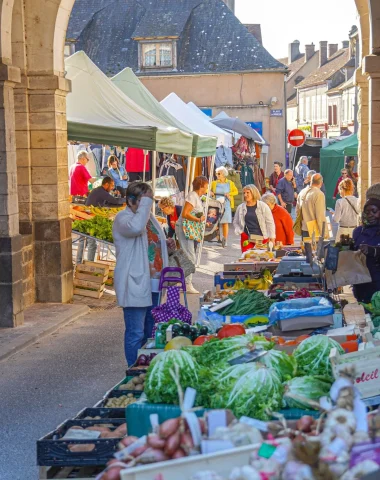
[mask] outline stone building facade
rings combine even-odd
[[[31,302],[69,302],[72,297],[71,228],[69,213],[67,171],[67,134],[65,98],[70,86],[64,75],[64,49],[68,22],[75,0],[0,0],[0,265],[0,327],[15,327],[22,324],[25,305]],[[354,80],[359,92],[359,149],[360,191],[364,193],[369,185],[380,181],[380,3],[376,0],[355,0],[360,18],[361,67],[355,72]],[[102,0],[92,0],[98,4]]]

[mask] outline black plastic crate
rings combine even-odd
[[[148,367],[145,368],[133,369],[134,365],[132,367],[127,369],[126,372],[126,376],[137,376],[141,374],[142,373],[147,373],[147,371]]]
[[[42,466],[79,466],[92,465],[90,466],[105,465],[119,449],[117,447],[121,438],[102,438],[90,440],[89,439],[81,440],[59,440],[64,436],[68,429],[74,426],[80,426],[84,428],[103,423],[108,425],[111,424],[116,428],[126,422],[124,418],[120,419],[108,419],[102,420],[67,420],[56,429],[37,441],[37,465]],[[93,450],[88,452],[73,452],[68,448],[73,445],[94,445]]]
[[[125,408],[91,408],[86,408],[79,412],[75,418],[75,420],[79,419],[83,419],[83,420],[87,417],[101,417],[101,419],[125,419]]]

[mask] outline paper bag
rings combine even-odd
[[[354,252],[352,251],[343,251],[339,253],[338,266],[337,272],[334,275],[330,270],[326,270],[326,279],[327,287],[330,289],[346,286],[372,282],[371,276],[366,265],[366,256],[359,251]]]

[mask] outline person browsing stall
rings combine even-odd
[[[86,167],[89,161],[88,153],[84,150],[80,150],[77,155],[77,162],[71,166],[69,173],[70,185],[70,195],[75,196],[87,196],[89,192],[88,183],[94,183],[97,178],[93,178]]]
[[[201,242],[203,238],[205,217],[203,204],[200,198],[207,193],[209,183],[207,178],[203,176],[195,177],[192,185],[194,189],[186,197],[184,206],[181,215],[177,222],[175,232],[181,248],[187,255],[193,264],[196,265],[196,250],[195,245]],[[192,284],[192,274],[186,277],[186,291],[190,294],[197,294],[199,293]]]
[[[363,212],[363,225],[356,228],[353,232],[353,237],[355,244],[355,249],[360,251],[366,256],[366,264],[372,279],[371,283],[358,284],[353,286],[353,291],[356,301],[368,303],[371,301],[372,295],[380,290],[380,182],[371,186],[366,193],[366,201]]]
[[[275,241],[280,242],[284,245],[292,245],[294,242],[293,219],[287,210],[281,206],[278,205],[275,195],[269,192],[267,192],[262,196],[261,200],[267,204],[271,210],[273,217],[275,225],[276,236]]]
[[[148,184],[141,182],[133,182],[128,185],[126,193],[127,207],[116,215],[113,227],[113,235],[116,252],[116,266],[114,274],[114,282],[118,305],[123,308],[125,327],[124,347],[127,364],[131,366],[135,363],[138,351],[152,334],[154,323],[152,308],[158,304],[159,288],[159,280],[163,268],[168,266],[168,247],[173,240],[166,240],[165,234],[151,211],[153,203],[153,191]]]
[[[159,201],[158,206],[167,218],[168,230],[168,238],[173,238],[175,235],[175,226],[181,214],[182,210],[182,206],[175,205],[175,202],[169,197],[164,197]]]
[[[302,238],[310,237],[307,224],[312,221],[316,221],[320,234],[323,229],[323,225],[326,221],[326,202],[325,195],[321,192],[321,187],[323,183],[323,176],[317,173],[312,176],[310,186],[302,190],[298,196],[297,200],[296,215],[298,216],[300,208],[302,211]],[[325,235],[327,235],[327,228],[325,228]]]
[[[104,207],[111,206],[119,206],[124,204],[125,200],[121,198],[116,198],[112,196],[109,192],[113,191],[115,186],[113,179],[107,176],[102,179],[102,185],[92,190],[88,197],[86,201],[86,206]]]
[[[354,230],[359,224],[360,200],[354,194],[355,187],[351,179],[346,178],[339,184],[339,193],[342,199],[338,199],[335,206],[335,211],[331,210],[333,221],[339,224],[335,242],[339,242],[341,235],[349,235],[352,239],[352,234]]]
[[[284,173],[282,172],[282,168],[283,164],[279,162],[274,162],[274,172],[270,175],[269,180],[269,185],[271,192],[276,193],[276,190],[278,182],[283,178],[284,178]]]
[[[270,241],[275,242],[275,225],[271,211],[267,204],[261,201],[261,195],[257,188],[253,185],[247,185],[243,190],[244,202],[237,208],[233,222],[234,229],[236,234],[241,236],[241,248],[242,252],[255,248],[255,242],[251,240],[251,235],[256,235],[263,238],[263,243]]]
[[[284,173],[284,178],[280,179],[278,183],[276,188],[276,192],[280,205],[285,208],[291,214],[293,203],[296,197],[296,187],[295,182],[293,176],[293,170],[287,169]]]
[[[334,190],[333,196],[333,200],[336,200],[336,198],[339,193],[339,186],[342,181],[343,180],[347,178],[348,178],[348,172],[346,168],[345,168],[341,170],[341,175],[338,179]]]
[[[126,195],[126,190],[128,186],[128,181],[129,177],[124,167],[119,165],[118,158],[114,155],[110,155],[108,158],[108,174],[114,181],[116,189],[118,190],[124,199]]]
[[[224,204],[225,208],[223,216],[220,222],[221,226],[222,224],[223,237],[221,240],[219,235],[219,241],[221,241],[223,247],[227,246],[227,243],[229,231],[229,224],[232,223],[232,210],[234,207],[234,196],[238,195],[238,190],[236,186],[232,181],[227,179],[228,174],[228,170],[223,166],[216,169],[217,180],[211,183],[211,187],[212,195],[216,197],[217,199],[221,197],[224,198]]]
[[[297,165],[295,169],[295,177],[297,192],[298,194],[303,189],[305,185],[304,185],[307,174],[309,170],[308,163],[308,157],[306,156],[301,156]]]

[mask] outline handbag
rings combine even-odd
[[[202,240],[203,233],[204,229],[204,222],[197,222],[190,220],[182,219],[182,225],[184,234],[186,239],[195,241],[199,244]],[[190,215],[196,216],[196,212],[192,211]]]
[[[300,202],[300,208],[293,226],[293,231],[294,231],[296,235],[302,236],[302,226],[303,220],[302,209],[302,205]],[[305,201],[308,194],[311,190],[310,188],[306,194],[303,200],[304,201]]]
[[[173,254],[169,256],[169,267],[177,267],[181,268],[184,272],[184,276],[187,277],[192,274],[196,271],[194,263],[190,260],[186,253],[181,249],[177,249]]]
[[[357,212],[357,210],[356,209],[348,199],[346,196],[345,198],[350,206],[354,211],[357,216],[357,222],[359,226],[362,222],[361,214]]]

